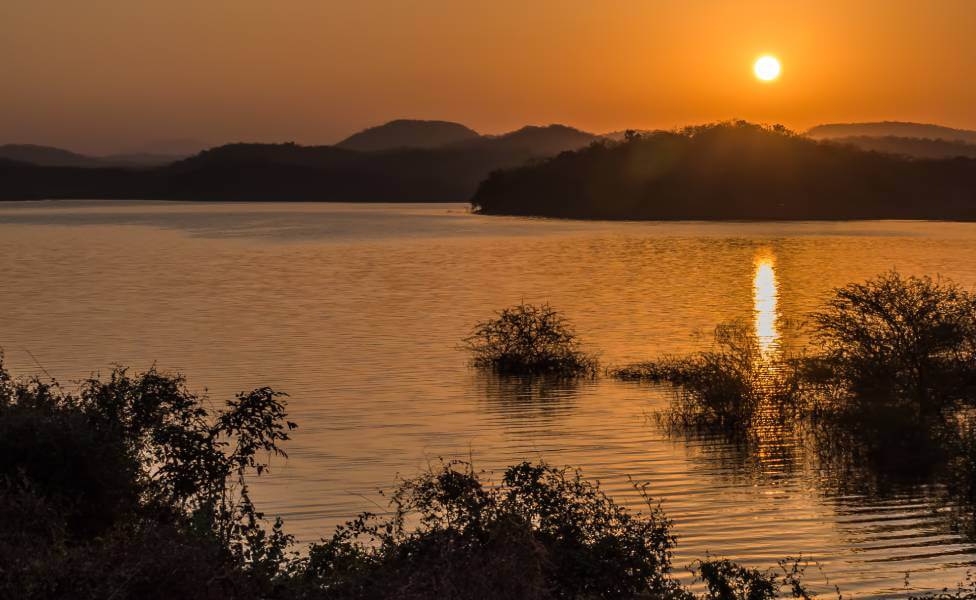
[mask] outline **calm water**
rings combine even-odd
[[[976,224],[881,222],[835,223],[587,223],[473,216],[460,205],[231,204],[49,202],[0,204],[0,341],[9,368],[20,375],[46,371],[65,382],[120,364],[143,370],[153,364],[186,373],[192,386],[219,401],[235,392],[267,384],[290,393],[291,414],[301,426],[288,447],[289,455],[255,490],[261,508],[284,517],[289,530],[308,542],[328,533],[333,525],[381,501],[375,492],[441,458],[471,457],[482,469],[495,470],[524,458],[578,466],[618,498],[634,500],[628,477],[647,482],[672,517],[680,539],[677,566],[710,552],[764,566],[790,554],[813,558],[846,594],[884,596],[903,591],[908,570],[913,588],[938,588],[959,581],[976,558],[976,546],[948,529],[939,485],[842,484],[792,437],[767,431],[750,450],[715,440],[668,438],[648,416],[668,403],[668,391],[607,380],[552,387],[499,380],[470,371],[457,343],[476,321],[518,301],[549,302],[572,318],[585,341],[610,365],[703,347],[713,325],[735,318],[748,319],[771,349],[789,329],[784,325],[816,307],[831,288],[894,268],[906,273],[942,274],[969,286],[976,283]],[[823,582],[814,568],[810,581]]]

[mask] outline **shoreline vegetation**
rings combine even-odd
[[[705,591],[690,591],[674,575],[672,522],[643,486],[636,486],[645,503],[640,512],[620,506],[575,470],[522,462],[507,468],[498,483],[466,462],[444,462],[411,479],[400,480],[382,514],[363,513],[318,542],[299,550],[280,519],[270,524],[249,498],[249,483],[268,470],[273,457],[286,457],[283,445],[297,425],[287,420],[285,396],[266,387],[240,394],[219,409],[187,390],[185,379],[152,370],[137,375],[118,368],[106,379],[91,377],[75,393],[39,378],[13,379],[0,363],[0,596],[20,599],[203,598],[363,600],[400,599],[596,599],[662,598],[686,600],[772,599],[784,592],[798,598],[811,598],[802,580],[806,562],[788,557],[768,570],[748,568],[724,559],[705,557],[689,567]]]
[[[51,380],[12,378],[0,363],[0,596],[24,598],[243,598],[357,600],[445,598],[760,600],[782,597],[813,598],[807,561],[788,556],[763,571],[709,555],[688,566],[697,584],[690,588],[679,580],[671,555],[677,542],[670,520],[645,485],[634,484],[643,502],[640,510],[624,508],[576,470],[523,461],[504,470],[499,481],[465,461],[446,461],[397,484],[381,513],[364,512],[315,544],[299,549],[280,519],[270,524],[250,499],[249,484],[281,456],[296,424],[288,420],[285,395],[266,387],[242,393],[219,408],[188,390],[184,378],[151,370],[136,375],[118,368],[107,378],[92,377],[70,392]],[[890,273],[841,288],[810,320],[817,350],[765,352],[749,328],[738,322],[718,326],[714,348],[684,357],[669,357],[602,371],[609,376],[641,384],[670,385],[675,393],[670,408],[658,415],[658,424],[673,435],[717,435],[739,440],[746,458],[760,429],[769,443],[770,423],[786,434],[803,433],[838,486],[877,485],[892,478],[916,484],[937,482],[944,492],[954,530],[976,538],[976,424],[970,417],[976,400],[976,297],[952,282]],[[558,379],[601,376],[595,356],[586,350],[565,318],[551,307],[520,304],[476,325],[464,342],[474,366],[498,376],[529,376]],[[946,600],[976,598],[976,583],[915,597]]]

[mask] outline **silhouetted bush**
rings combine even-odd
[[[276,526],[267,532],[247,494],[247,476],[267,469],[266,455],[284,454],[277,445],[288,438],[289,429],[280,395],[266,388],[240,394],[221,411],[208,411],[202,399],[188,391],[182,378],[151,371],[134,376],[119,368],[106,380],[90,378],[74,394],[37,379],[13,381],[0,364],[0,511],[4,516],[0,528],[0,596],[25,598],[188,597],[258,597],[277,575],[290,539]]]
[[[475,327],[471,335],[464,340],[465,347],[472,355],[472,364],[479,368],[491,370],[501,374],[526,375],[559,375],[570,376],[595,374],[598,364],[596,358],[583,351],[575,334],[564,317],[547,304],[540,306],[520,304],[500,311],[497,318],[479,323]]]
[[[715,348],[683,357],[667,357],[661,360],[638,363],[612,370],[611,375],[623,380],[669,383],[676,386],[676,395],[670,409],[662,416],[668,425],[677,428],[737,428],[748,426],[762,409],[795,411],[802,397],[801,381],[796,361],[775,355],[765,355],[752,329],[742,322],[736,321],[717,326],[714,333]]]
[[[894,271],[861,283],[848,285],[837,290],[824,309],[813,315],[816,340],[822,350],[823,372],[850,392],[849,398],[855,402],[908,403],[919,410],[939,410],[942,404],[973,384],[976,370],[976,298],[952,282],[912,276],[904,277]]]
[[[367,514],[341,528],[330,541],[312,547],[306,572],[312,577],[341,578],[328,584],[357,598],[484,598],[488,597],[551,598],[626,598],[642,593],[664,594],[679,590],[670,577],[670,555],[674,542],[669,522],[653,504],[646,515],[629,512],[616,504],[577,473],[524,463],[507,469],[499,487],[483,483],[468,463],[448,463],[415,479],[403,482],[391,499],[392,516],[380,518]]]
[[[803,570],[799,560],[785,559],[779,562],[781,574],[771,570],[761,571],[757,569],[749,569],[726,559],[710,559],[698,562],[694,569],[696,577],[703,583],[708,591],[706,598],[718,600],[762,600],[780,597],[784,587],[789,589],[791,597],[809,600],[814,597],[803,584]]]
[[[745,569],[729,561],[703,561],[697,568],[699,578],[707,583],[708,593],[698,597],[681,586],[671,575],[671,552],[675,542],[668,520],[640,487],[648,512],[636,513],[620,507],[577,472],[526,462],[507,469],[499,487],[482,480],[469,463],[452,461],[417,478],[403,482],[391,498],[391,516],[381,517],[367,513],[341,527],[332,539],[312,546],[299,576],[340,598],[368,599],[495,598],[545,599],[652,598],[720,600],[730,598],[773,599],[787,586],[807,597],[798,568],[783,574]]]

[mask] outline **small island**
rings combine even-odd
[[[479,187],[472,200],[473,209],[481,214],[535,216],[589,219],[710,220],[930,219],[943,220],[976,220],[976,159],[962,157],[927,159],[876,152],[832,140],[818,141],[795,133],[779,125],[770,126],[734,121],[685,128],[677,131],[627,134],[620,142],[600,141],[580,150],[564,152],[545,161],[493,172]]]

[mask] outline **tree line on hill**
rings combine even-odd
[[[675,132],[633,133],[620,143],[595,143],[579,151],[563,153],[546,161],[492,173],[478,188],[471,205],[480,213],[599,219],[720,219],[743,220],[849,219],[940,219],[967,220],[976,218],[976,159],[960,158],[937,160],[918,159],[864,150],[848,144],[816,141],[778,126],[765,126],[739,121],[691,127]]]
[[[395,121],[379,131],[367,130],[333,146],[240,143],[223,145],[161,167],[130,168],[109,164],[100,166],[68,160],[55,151],[45,155],[46,164],[29,163],[22,154],[0,154],[0,200],[84,198],[205,200],[451,202],[467,202],[482,179],[492,170],[519,165],[567,150],[582,147],[596,139],[594,135],[565,126],[527,127],[501,136],[466,135],[451,124]]]

